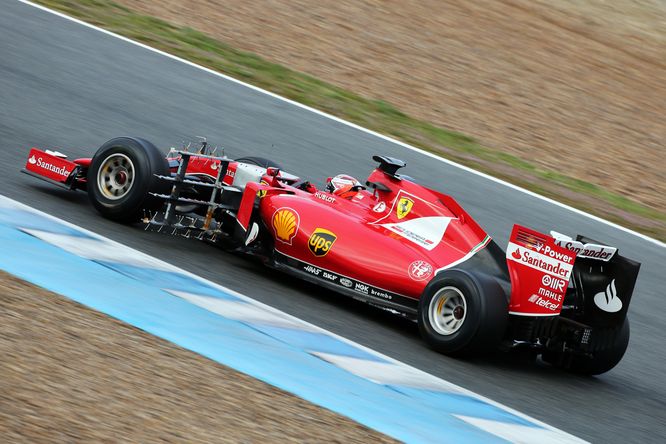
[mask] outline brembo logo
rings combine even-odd
[[[65,167],[58,167],[50,163],[43,161],[42,157],[36,158],[34,154],[27,160],[31,165],[35,165],[39,167],[60,175],[65,176],[63,177],[68,177],[71,172]]]
[[[619,312],[622,308],[622,302],[617,296],[617,292],[615,284],[615,279],[613,279],[610,284],[606,287],[605,291],[597,293],[594,297],[594,302],[601,310],[612,313]]]

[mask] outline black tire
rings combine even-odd
[[[163,204],[160,200],[151,196],[149,192],[165,192],[168,188],[166,182],[157,180],[155,174],[169,176],[169,167],[165,156],[151,143],[143,139],[126,137],[120,137],[108,141],[98,149],[93,158],[88,173],[88,182],[87,186],[88,194],[93,205],[103,216],[112,220],[125,223],[131,223],[139,221],[144,215],[145,210],[156,210]]]
[[[282,167],[277,163],[271,160],[261,157],[253,156],[241,157],[243,158],[236,159],[237,162],[239,162],[256,165],[265,168],[273,167],[282,170]]]
[[[542,358],[547,362],[574,373],[585,375],[598,375],[606,372],[612,369],[620,362],[624,355],[628,346],[630,337],[630,327],[628,319],[625,317],[624,321],[615,331],[613,335],[614,341],[609,348],[595,352],[591,357],[578,355],[564,356],[560,353],[547,352],[543,354]]]
[[[492,278],[460,270],[448,270],[439,274],[428,284],[419,302],[418,324],[421,335],[431,348],[442,353],[453,356],[472,356],[496,348],[505,334],[508,318],[508,301],[500,285]],[[458,326],[447,331],[448,325],[438,316],[452,304],[456,307],[464,306],[462,321]],[[462,298],[464,304],[455,305]],[[452,309],[451,313],[455,314],[457,309]]]

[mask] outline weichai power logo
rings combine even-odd
[[[308,245],[310,250],[315,256],[320,257],[325,256],[331,249],[337,237],[334,233],[328,230],[321,228],[316,228],[312,234],[309,239]]]

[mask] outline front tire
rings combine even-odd
[[[439,274],[428,284],[419,302],[418,324],[421,335],[431,348],[442,353],[453,356],[469,356],[493,349],[497,346],[504,335],[508,318],[508,302],[499,284],[490,277],[480,276],[461,270],[448,270]]]
[[[150,142],[137,138],[121,137],[110,140],[100,147],[94,156],[88,171],[87,186],[88,194],[93,205],[103,216],[112,220],[125,223],[131,223],[139,221],[145,210],[155,210],[162,204],[149,193],[163,191],[164,187],[154,175],[169,175],[169,167],[165,156]]]

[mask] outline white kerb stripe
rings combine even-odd
[[[381,362],[346,356],[317,352],[310,353],[322,359],[365,379],[367,379],[378,384],[409,387],[444,392],[463,394],[467,394],[457,386],[414,368],[401,364],[390,362]]]
[[[119,244],[115,244],[102,240],[56,233],[39,230],[25,228],[21,228],[22,231],[46,242],[78,256],[91,260],[122,264],[171,272],[180,272],[179,268],[166,263],[146,254],[137,252],[138,253],[128,254],[127,247]]]
[[[585,443],[585,441],[570,435],[565,435],[556,431],[552,430],[496,421],[473,417],[458,415],[452,415],[458,418],[485,431],[515,444],[562,444]]]
[[[313,332],[319,332],[319,330],[313,328],[308,324],[285,316],[278,312],[269,311],[262,306],[243,301],[233,301],[176,290],[168,289],[163,289],[172,294],[204,309],[229,319],[248,323],[274,326]]]

